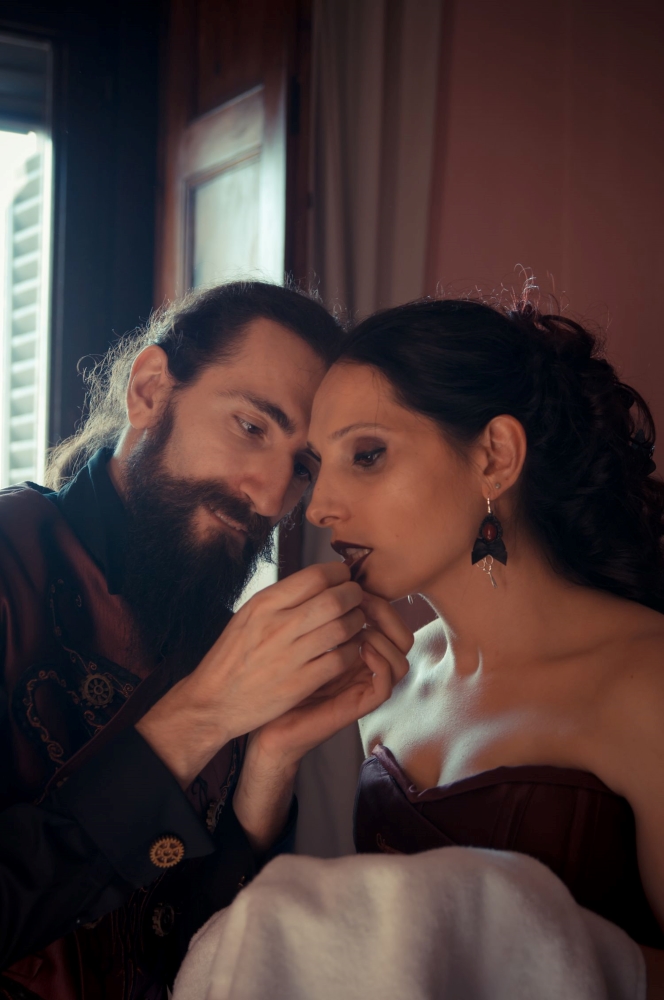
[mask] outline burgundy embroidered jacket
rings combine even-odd
[[[223,749],[185,793],[132,725],[177,679],[172,663],[148,664],[137,655],[131,618],[121,596],[109,593],[104,576],[56,506],[40,489],[22,486],[0,492],[0,649],[3,677],[0,693],[0,936],[0,996],[37,996],[47,1000],[162,1000],[192,933],[216,910],[229,903],[240,887],[255,874],[257,862],[229,804],[242,755],[239,740]],[[168,835],[184,858],[172,869],[159,868],[163,854],[152,848]]]

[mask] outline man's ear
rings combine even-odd
[[[167,355],[162,348],[156,345],[150,345],[142,350],[133,362],[127,392],[127,415],[130,425],[137,430],[145,430],[157,424],[170,395],[173,384],[173,379],[169,372]]]
[[[490,421],[483,432],[480,444],[480,470],[487,481],[491,496],[498,482],[501,495],[517,481],[523,467],[527,450],[526,434],[522,424],[515,418],[509,415],[500,415]]]

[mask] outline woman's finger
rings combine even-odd
[[[378,652],[373,643],[367,640],[362,645],[360,653],[364,661],[373,674],[373,683],[367,690],[362,708],[364,716],[373,711],[391,697],[393,685],[393,672],[390,662]]]
[[[373,628],[364,628],[361,637],[362,646],[368,641],[377,653],[386,659],[391,668],[393,685],[398,684],[408,672],[409,664],[406,657],[397,646],[380,631]]]
[[[408,653],[414,643],[414,635],[394,608],[384,599],[365,592],[363,595],[360,607],[364,612],[367,619],[367,624],[380,630],[404,655]]]

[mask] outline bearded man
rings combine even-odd
[[[317,470],[305,444],[312,399],[340,339],[337,325],[317,302],[292,290],[259,282],[230,284],[194,294],[153,319],[145,331],[120,343],[93,375],[88,417],[81,430],[52,454],[47,487],[27,484],[0,492],[0,605],[3,659],[0,860],[0,996],[60,1000],[163,1000],[191,935],[214,911],[226,905],[270,857],[288,847],[297,816],[292,791],[298,761],[308,749],[383,701],[404,669],[409,636],[390,607],[362,593],[344,564],[310,567],[252,597],[234,617],[231,611],[260,557],[269,554],[274,525],[298,504]]]

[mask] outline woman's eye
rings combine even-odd
[[[312,475],[310,469],[301,462],[296,462],[294,466],[294,477],[297,479],[305,479],[311,482],[312,480]]]
[[[367,468],[372,467],[381,455],[386,451],[386,447],[382,447],[371,450],[359,452],[354,455],[354,464]]]
[[[263,429],[241,418],[237,418],[239,424],[245,432],[251,436],[262,436],[264,432],[263,433]]]

